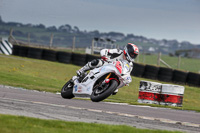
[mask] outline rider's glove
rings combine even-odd
[[[102,56],[101,59],[105,61],[109,59],[108,58],[104,56]]]
[[[110,58],[106,56],[103,56],[100,58],[104,61],[109,61],[110,59]]]

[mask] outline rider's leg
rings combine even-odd
[[[116,95],[118,91],[118,89],[116,89],[113,93],[112,95]]]
[[[86,72],[86,71],[91,70],[98,67],[102,66],[104,63],[102,60],[99,59],[96,59],[92,60],[93,61],[87,63],[87,64],[77,71],[77,75],[79,76]]]

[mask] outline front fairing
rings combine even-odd
[[[120,72],[119,68],[116,66],[116,62],[109,62],[111,63],[106,63],[102,66],[98,68],[96,68],[90,71],[87,75],[82,81],[81,83],[78,81],[77,76],[73,76],[74,82],[73,94],[76,96],[83,97],[87,97],[91,95],[93,90],[93,87],[95,83],[98,79],[106,74],[111,73],[115,73],[118,77],[120,81],[118,88],[124,86],[123,81],[122,83],[123,79],[121,76],[122,74],[127,72],[128,69],[124,67],[128,66],[125,64],[127,63],[122,63],[120,62],[122,67]]]
[[[130,72],[131,70],[131,65],[128,61],[124,60],[125,61],[121,61],[123,69],[122,74],[123,75],[124,75]]]

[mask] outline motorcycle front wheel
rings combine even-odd
[[[73,84],[72,80],[70,80],[62,87],[61,92],[61,96],[66,99],[71,99],[75,96],[73,94],[73,90],[74,82]]]
[[[105,85],[103,88],[102,85],[98,86],[98,85],[94,87],[94,89],[90,97],[90,99],[94,102],[98,102],[103,100],[110,96],[114,92],[118,85],[118,82],[116,80],[112,80],[107,84],[109,85]]]

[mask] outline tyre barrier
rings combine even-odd
[[[27,57],[28,53],[28,51],[29,47],[24,46],[20,46],[19,49],[19,56],[26,57]]]
[[[43,50],[42,59],[50,61],[57,61],[57,52],[52,50],[45,49]]]
[[[133,69],[131,73],[132,76],[142,77],[145,69],[145,65],[140,64],[136,63],[133,63]]]
[[[72,63],[79,66],[84,66],[86,63],[86,55],[84,54],[72,53]]]
[[[169,68],[161,67],[159,69],[158,76],[158,80],[162,81],[171,82],[172,81],[173,73],[173,69]]]
[[[71,58],[72,60],[71,56],[72,58],[72,53],[64,52],[59,51],[58,53],[57,51],[57,58],[58,62],[69,64],[67,63],[71,63]]]
[[[163,84],[162,86],[160,98],[160,105],[176,106],[181,107],[182,105],[183,98],[184,92],[184,87],[182,86],[167,84]]]
[[[28,53],[27,57],[32,58],[38,59],[42,59],[43,49],[36,48],[30,47],[29,46]]]
[[[200,86],[200,74],[195,73],[191,72],[189,72],[187,76],[186,83],[189,85],[196,86]]]
[[[139,93],[138,100],[139,103],[156,104],[170,106],[178,106],[178,107],[182,106],[183,97],[185,88],[182,86],[167,84],[163,84],[155,82],[145,81],[140,81]]]
[[[148,65],[146,65],[145,68],[143,77],[151,79],[157,79],[158,74],[159,70],[159,67]]]
[[[187,77],[188,73],[183,71],[178,70],[174,70],[173,72],[173,76],[172,81],[175,83],[181,84],[185,84],[186,82]]]
[[[13,45],[13,50],[12,55],[14,55],[19,56],[19,52],[20,46],[18,45]]]
[[[89,62],[95,59],[100,59],[100,56],[91,55],[87,54],[86,57],[86,62],[85,63]]]
[[[144,103],[155,104],[159,104],[160,98],[160,94],[162,86],[161,85],[163,84],[155,82],[144,81],[140,81],[139,93],[138,100],[139,103]]]

